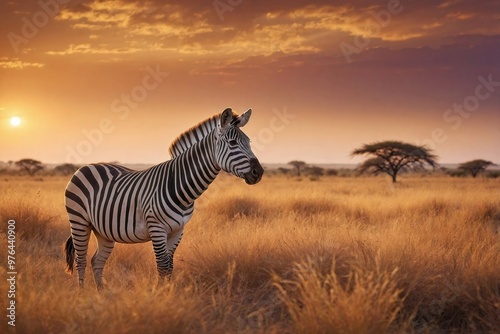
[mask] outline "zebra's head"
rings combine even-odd
[[[261,179],[264,171],[258,160],[253,153],[250,146],[250,139],[243,132],[240,128],[246,125],[251,115],[252,110],[250,109],[241,115],[236,115],[229,107],[222,112],[219,119],[218,133],[215,152],[216,156],[216,160],[221,169],[227,172],[244,179],[247,184],[257,184]]]

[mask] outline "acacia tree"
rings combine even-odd
[[[63,175],[70,175],[77,171],[78,170],[78,166],[75,165],[70,163],[64,163],[66,164],[62,164],[55,167],[54,170],[55,171],[62,174]]]
[[[320,167],[316,166],[309,166],[311,167],[307,167],[304,169],[304,173],[312,177],[316,177],[316,178],[320,177],[324,175],[324,169]]]
[[[376,174],[381,172],[386,173],[391,176],[393,182],[396,182],[397,174],[403,170],[423,170],[426,164],[434,168],[436,165],[437,156],[432,153],[432,150],[424,146],[419,146],[399,141],[382,141],[369,144],[366,144],[359,148],[354,150],[350,155],[362,155],[370,157],[359,165],[358,169],[362,172],[372,172]]]
[[[291,170],[291,169],[286,168],[282,167],[280,167],[276,170],[279,172],[284,175],[288,175]]]
[[[474,178],[481,172],[483,172],[487,167],[496,165],[493,162],[485,160],[480,159],[476,159],[476,160],[469,161],[461,164],[457,168],[460,169],[471,174]]]
[[[301,171],[308,165],[303,161],[299,161],[295,160],[288,163],[288,164],[293,166],[297,171],[297,176],[300,177],[301,175]]]
[[[44,169],[44,167],[40,161],[32,159],[22,159],[18,161],[15,162],[15,165],[26,170],[30,176],[32,176],[37,172],[43,169]]]

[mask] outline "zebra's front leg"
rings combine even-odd
[[[172,275],[173,269],[173,258],[175,250],[179,243],[182,236],[182,230],[168,235],[165,233],[160,234],[156,233],[151,237],[155,254],[159,279],[158,283],[159,285],[163,282],[165,278],[170,279]]]
[[[160,233],[156,232],[151,237],[154,251],[156,260],[157,267],[159,278],[159,285],[169,273],[171,274],[173,266],[172,257],[168,255],[167,246],[167,233],[165,232]]]
[[[169,235],[167,241],[167,254],[169,254],[170,258],[170,265],[169,270],[167,273],[167,277],[170,279],[172,275],[173,269],[174,254],[180,242],[183,235],[183,229],[181,229]]]

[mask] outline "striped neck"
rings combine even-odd
[[[185,207],[190,206],[208,187],[215,179],[221,170],[216,161],[215,153],[216,137],[215,131],[212,131],[199,141],[191,146],[171,160],[172,167],[167,181],[167,185],[170,190],[175,190],[170,193],[175,193],[179,204]]]

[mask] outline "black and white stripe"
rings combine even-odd
[[[213,116],[182,134],[174,141],[170,148],[172,159],[143,171],[136,171],[117,165],[100,163],[84,166],[75,173],[66,188],[65,201],[71,229],[71,234],[66,243],[66,253],[67,271],[71,273],[75,259],[80,286],[83,286],[88,247],[91,231],[94,233],[98,246],[91,263],[97,288],[102,288],[102,272],[106,261],[113,249],[115,242],[128,243],[138,243],[152,241],[160,280],[171,275],[173,268],[173,255],[181,239],[184,227],[193,214],[194,202],[208,187],[222,169],[244,179],[249,184],[255,184],[261,180],[263,169],[251,150],[248,137],[239,129],[249,121],[251,110],[239,116],[233,113],[231,109],[226,109],[222,114]]]

